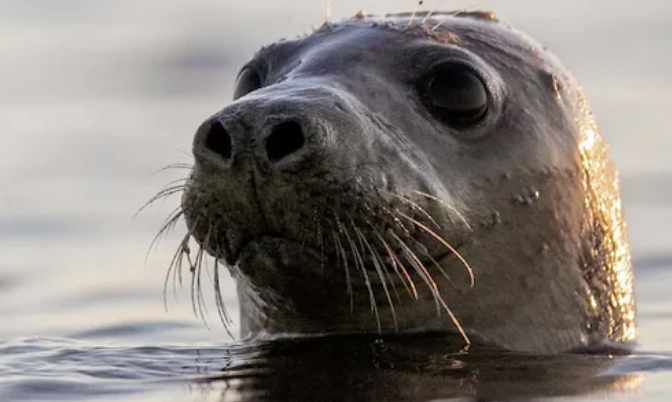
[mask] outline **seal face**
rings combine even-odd
[[[183,195],[182,208],[189,232],[207,253],[228,266],[238,286],[243,333],[310,333],[427,330],[461,331],[466,338],[478,337],[510,349],[535,352],[557,352],[603,341],[626,342],[635,340],[635,313],[631,267],[616,175],[579,86],[558,60],[533,40],[496,20],[492,13],[447,13],[362,16],[326,25],[304,38],[276,43],[261,50],[239,73],[233,102],[203,122],[192,143],[195,163]]]

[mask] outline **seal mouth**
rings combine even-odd
[[[348,263],[354,266],[359,265],[369,272],[379,272],[381,262],[386,267],[393,266],[401,257],[392,257],[392,255],[397,256],[404,254],[402,249],[394,249],[384,252],[378,252],[379,259],[377,261],[372,255],[368,253],[360,257],[360,262],[352,254],[347,254],[342,257],[334,251],[329,252],[325,249],[320,250],[318,246],[312,245],[305,241],[300,241],[275,234],[260,234],[243,241],[231,257],[226,259],[228,264],[232,266],[238,265],[245,253],[256,244],[268,241],[273,242],[278,242],[282,244],[298,248],[301,254],[311,253],[323,261],[325,259],[342,263],[342,258],[346,258]],[[416,252],[412,252],[414,257],[420,265],[429,267],[454,254],[454,251],[446,250],[448,251],[435,255],[420,255]],[[459,245],[455,249],[459,249]]]
[[[301,245],[301,243],[295,240],[273,234],[262,233],[250,237],[240,243],[238,247],[234,250],[231,250],[231,254],[226,257],[227,263],[232,266],[237,265],[246,251],[250,249],[254,245],[266,241],[276,241],[291,245]]]

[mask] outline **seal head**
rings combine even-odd
[[[580,88],[558,59],[530,38],[495,19],[491,13],[449,13],[360,16],[334,24],[327,24],[304,38],[276,43],[261,50],[239,73],[233,102],[205,121],[197,131],[193,145],[195,163],[183,196],[182,207],[189,231],[204,250],[229,267],[238,287],[243,334],[455,330],[508,348],[523,351],[551,353],[605,341],[628,342],[635,338],[635,314],[631,267],[616,175]]]

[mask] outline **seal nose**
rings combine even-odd
[[[298,151],[304,147],[305,142],[305,138],[302,126],[296,121],[290,120],[278,124],[273,127],[270,134],[266,140],[265,147],[267,158],[272,162],[277,162],[286,157]]]
[[[232,141],[229,133],[219,121],[215,120],[206,128],[206,132],[204,136],[204,144],[205,148],[220,156],[223,160],[228,161],[232,155]]]
[[[216,117],[205,122],[198,131],[194,143],[194,155],[198,159],[207,157],[211,161],[217,158],[219,163],[229,164],[246,154],[251,155],[258,161],[271,167],[282,169],[286,168],[283,163],[289,156],[300,154],[292,161],[297,161],[308,156],[307,147],[308,149],[306,130],[298,119],[289,118],[274,122],[255,129],[246,124],[235,119]],[[202,150],[210,151],[203,154]]]

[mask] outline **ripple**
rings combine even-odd
[[[636,388],[640,380],[639,373],[672,373],[672,359],[669,355],[643,352],[628,356],[571,354],[556,356],[533,356],[508,352],[477,345],[467,352],[463,349],[461,337],[442,334],[416,334],[384,337],[364,335],[294,338],[224,345],[102,346],[98,343],[67,338],[23,338],[0,343],[0,401],[100,399],[104,397],[122,396],[127,400],[134,395],[171,389],[175,392],[186,392],[205,400],[208,394],[218,400],[309,400],[319,394],[322,400],[363,401],[389,400],[393,396],[400,401],[417,401],[435,398],[476,397],[507,399],[611,393]]]
[[[147,392],[146,387],[140,387],[136,385],[115,383],[111,384],[82,380],[39,378],[33,378],[30,377],[7,380],[0,380],[0,399],[4,401],[11,401],[78,400],[87,399],[93,396],[97,398],[107,395],[122,395],[129,396],[143,391]]]

